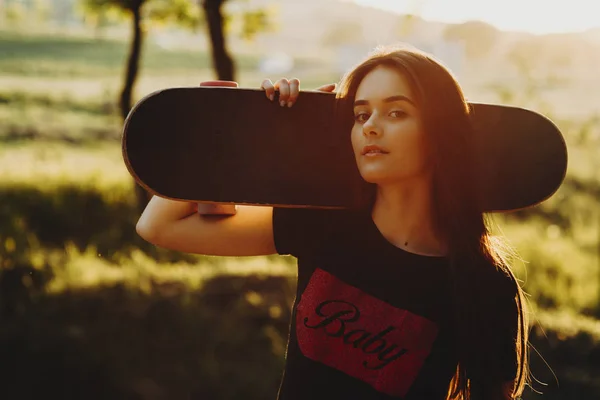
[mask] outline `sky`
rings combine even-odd
[[[451,23],[458,23],[470,20],[481,20],[504,30],[527,32],[537,34],[572,32],[577,32],[600,26],[600,1],[596,0],[352,0],[356,3],[398,12],[418,15],[425,19]]]

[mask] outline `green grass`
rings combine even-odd
[[[153,283],[165,283],[176,282],[184,287],[186,291],[200,291],[207,280],[224,275],[246,276],[250,275],[295,277],[294,265],[281,257],[197,257],[196,262],[182,261],[167,263],[158,261],[140,250],[120,259],[105,260],[92,245],[82,251],[75,244],[67,243],[64,250],[45,251],[40,249],[29,254],[32,264],[39,269],[46,263],[50,264],[54,275],[46,289],[48,293],[58,293],[68,290],[79,290],[97,287],[108,287],[118,285],[134,290],[150,291]]]
[[[0,70],[3,74],[49,78],[64,77],[93,79],[119,73],[123,70],[128,52],[128,43],[123,41],[65,36],[26,36],[0,32]],[[210,57],[206,53],[177,50],[169,51],[147,42],[143,47],[141,63],[145,71],[151,74],[174,73],[207,69],[211,67]],[[241,70],[254,68],[258,61],[256,57],[248,56],[236,57],[236,64]]]
[[[51,190],[60,185],[70,185],[93,189],[101,193],[112,195],[128,193],[132,190],[132,180],[123,161],[120,144],[112,142],[95,142],[85,146],[45,141],[40,141],[24,144],[23,142],[7,143],[0,147],[0,186],[5,187],[33,187],[43,190]]]

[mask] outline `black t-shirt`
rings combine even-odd
[[[294,255],[298,260],[298,283],[286,353],[286,363],[278,396],[279,400],[389,399],[422,400],[444,400],[457,364],[457,354],[454,345],[450,304],[449,265],[448,258],[417,255],[396,247],[383,237],[368,212],[340,210],[319,210],[274,208],[273,220],[275,244],[279,254]],[[514,377],[515,361],[510,352],[513,338],[508,337],[497,361],[506,377]]]

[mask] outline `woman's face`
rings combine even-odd
[[[419,109],[416,106],[413,94],[406,80],[400,73],[389,67],[379,66],[366,75],[357,89],[354,107],[354,123],[351,134],[351,139],[357,165],[361,175],[367,182],[379,184],[397,183],[424,175],[428,170],[428,161],[426,139],[423,131]]]

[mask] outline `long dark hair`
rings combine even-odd
[[[341,79],[337,96],[349,110],[361,80],[377,66],[388,66],[398,71],[407,79],[421,111],[424,130],[431,148],[434,162],[433,187],[434,220],[436,232],[448,246],[453,294],[454,331],[458,355],[458,366],[448,391],[448,399],[503,399],[502,384],[511,378],[503,378],[504,371],[495,371],[497,352],[508,349],[493,344],[503,342],[497,337],[510,334],[499,330],[512,328],[514,332],[514,347],[517,373],[513,393],[514,397],[520,396],[528,380],[528,322],[526,318],[524,293],[510,268],[505,247],[490,232],[477,190],[475,171],[476,156],[469,114],[470,110],[459,85],[449,70],[432,56],[409,46],[381,46]],[[513,327],[497,323],[498,315],[491,315],[497,294],[508,289],[513,293],[515,301],[512,315],[503,319],[512,323]],[[496,279],[504,274],[507,279]]]

